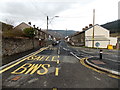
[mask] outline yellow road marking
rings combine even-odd
[[[118,76],[113,75],[109,73],[104,72],[96,69],[84,63],[84,60],[87,58],[82,58],[84,59],[80,59],[80,63],[86,67],[91,69],[99,73],[103,73],[108,75],[109,76],[113,78],[120,79],[120,77]]]
[[[45,61],[49,61],[48,60],[50,57],[51,56],[47,56],[45,60]]]
[[[48,74],[48,69],[44,66],[47,66],[49,69],[50,65],[51,64],[43,64],[42,67],[44,71],[44,72],[41,73],[41,70],[39,70],[38,69],[37,74],[42,75],[46,74],[47,72]]]
[[[57,90],[57,88],[53,88],[53,90]]]
[[[57,61],[53,59],[56,57],[54,56],[53,56],[51,61]]]
[[[55,76],[58,76],[59,68],[56,68],[55,72]]]
[[[2,70],[0,70],[0,74],[13,67],[22,62],[26,60],[26,58],[22,60],[10,66],[9,66],[6,68]]]
[[[43,55],[40,59],[39,57],[39,61],[43,59],[44,57]]]
[[[61,61],[57,60],[57,64],[61,63],[59,62]]]
[[[32,74],[42,66],[42,64],[38,65],[40,64],[33,64],[28,70],[25,74],[29,74],[28,73],[31,72],[30,74]]]
[[[21,74],[25,72],[27,69],[28,66],[29,67],[33,64],[27,63],[23,65],[17,69],[10,73],[13,74]],[[16,72],[20,70],[23,70],[19,72]],[[26,65],[27,67],[25,67]]]
[[[32,59],[34,60],[38,60],[41,59],[41,56],[33,56],[36,57]]]
[[[41,51],[38,51],[30,56],[27,57],[18,62],[16,62],[16,63],[9,66],[1,70],[0,69],[0,74],[15,66],[24,61],[30,57],[36,55],[36,54],[41,52],[46,49],[48,48],[43,48],[41,49],[39,50]]]
[[[12,72],[10,73],[13,74],[34,74],[36,72],[38,73],[36,74],[43,75],[45,74],[48,73],[48,69],[50,66],[50,64],[35,64],[27,63],[23,65]]]

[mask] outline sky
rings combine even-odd
[[[25,22],[26,23],[31,22],[32,25],[35,25],[40,28],[45,29],[47,28],[47,15],[49,18],[49,23],[48,27],[49,29],[58,30],[71,30],[80,31],[86,26],[93,23],[93,9],[95,9],[95,24],[100,24],[98,25],[104,24],[109,22],[114,21],[118,19],[118,4],[119,0],[0,0],[0,21],[10,24],[11,24],[15,26],[21,23],[21,22]],[[55,17],[55,16],[59,16],[60,17]]]

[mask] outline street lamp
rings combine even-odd
[[[49,18],[48,15],[47,17],[47,32],[48,30],[48,26],[49,22],[48,24]],[[59,17],[59,16],[55,16],[52,18],[50,18],[52,21],[55,17]]]

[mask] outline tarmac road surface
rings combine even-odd
[[[24,90],[25,88],[28,90],[34,88],[40,90],[48,89],[53,90],[60,90],[70,88],[67,90],[72,89],[76,89],[80,90],[80,88],[93,88],[91,89],[98,88],[112,88],[112,90],[116,89],[118,90],[119,89],[119,85],[118,80],[120,79],[113,78],[103,73],[100,73],[86,67],[82,64],[80,62],[77,58],[73,56],[70,52],[74,52],[76,51],[75,49],[70,47],[63,41],[57,45],[49,48],[42,48],[39,50],[24,58],[1,69],[0,72],[2,75],[2,86],[3,90],[7,88],[17,88],[17,90],[22,89]],[[81,55],[83,56],[79,56],[81,59],[86,57],[91,56],[82,52],[78,52],[83,54]]]

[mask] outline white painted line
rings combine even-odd
[[[72,52],[69,53],[71,54],[76,57],[76,58],[80,60],[81,59],[83,58],[80,58]],[[89,56],[91,57],[87,57],[87,58],[91,58],[95,56]],[[84,58],[86,58],[85,56]]]
[[[64,47],[63,49],[67,51],[66,47],[65,49]]]
[[[83,51],[85,53],[96,53],[94,52],[88,52],[84,50],[80,50]]]
[[[95,77],[97,80],[101,80],[101,79],[95,76]]]
[[[82,58],[80,58],[71,52],[69,53],[71,54],[76,57],[76,58],[80,60]]]
[[[58,50],[58,55],[60,55],[60,50]]]

